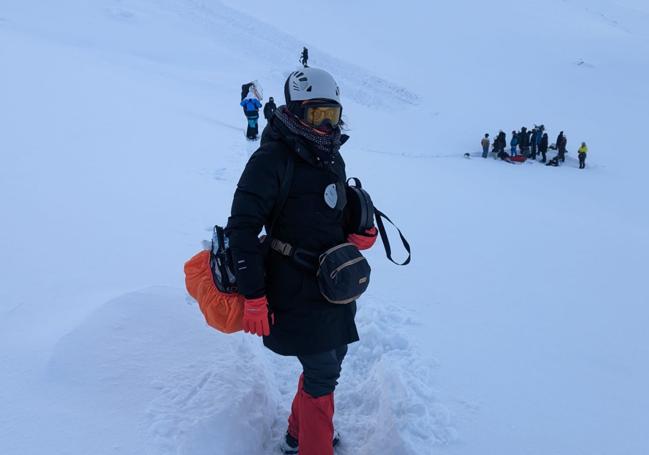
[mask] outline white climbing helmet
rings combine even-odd
[[[331,74],[321,69],[307,67],[292,72],[287,78],[284,89],[287,106],[291,102],[317,99],[324,99],[334,101],[340,105],[340,90],[335,80]]]

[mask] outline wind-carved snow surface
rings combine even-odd
[[[294,395],[300,368],[296,358],[277,356],[264,348],[259,338],[243,334],[223,335],[204,325],[197,306],[176,289],[152,288],[120,297],[105,304],[57,344],[48,366],[48,376],[63,400],[74,402],[95,401],[98,409],[116,401],[129,408],[129,420],[144,432],[143,445],[148,453],[200,455],[224,454],[233,455],[274,453],[286,427],[290,404]],[[434,363],[423,359],[402,333],[416,323],[399,308],[370,295],[359,302],[358,323],[361,341],[350,346],[336,394],[336,425],[343,438],[337,454],[359,455],[381,453],[414,455],[428,452],[431,447],[447,444],[456,437],[447,408],[437,399],[433,386]]]
[[[191,21],[204,28],[213,35],[218,30],[218,38],[230,42],[230,50],[240,53],[242,56],[253,55],[255,59],[268,60],[269,66],[276,67],[283,64],[286,68],[295,68],[297,61],[296,50],[301,50],[304,42],[252,16],[233,9],[218,1],[186,0],[156,0],[162,7],[179,15],[188,17]],[[335,75],[347,100],[352,100],[364,106],[376,109],[394,109],[404,105],[416,105],[419,101],[419,95],[404,87],[373,74],[350,62],[338,58],[329,51],[312,48],[310,65],[325,68]],[[282,72],[274,76],[283,81],[289,73]],[[322,33],[334,33],[330,30]]]

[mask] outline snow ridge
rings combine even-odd
[[[186,0],[158,0],[159,5],[167,9],[174,14],[183,16],[204,28],[209,35],[220,41],[224,40],[231,44],[230,51],[237,53],[244,57],[254,55],[254,59],[264,59],[268,62],[267,67],[282,67],[289,68],[298,66],[296,51],[302,48],[304,42],[252,16],[233,9],[218,1]],[[361,105],[381,109],[393,109],[397,106],[415,105],[419,103],[419,96],[406,88],[368,72],[360,67],[331,55],[323,50],[311,48],[312,64],[325,68],[335,75],[347,100],[352,100]],[[282,73],[264,79],[278,79],[283,81],[289,73]]]

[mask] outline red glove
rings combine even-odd
[[[258,335],[259,336],[267,336],[270,334],[270,330],[268,318],[268,303],[266,297],[264,296],[254,299],[246,299],[244,303],[244,308],[242,325],[244,332]]]
[[[348,242],[353,244],[360,250],[365,250],[371,248],[374,244],[377,238],[378,231],[375,226],[370,229],[366,230],[364,234],[349,234],[347,238]]]

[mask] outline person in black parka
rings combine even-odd
[[[313,354],[359,340],[354,323],[355,305],[332,305],[325,300],[320,293],[314,274],[297,266],[291,260],[272,251],[263,259],[257,235],[263,226],[270,230],[271,214],[278,197],[289,157],[294,160],[293,179],[287,200],[273,229],[272,237],[309,251],[323,252],[329,248],[344,242],[346,235],[342,208],[333,209],[327,206],[323,195],[326,187],[332,184],[342,186],[346,179],[344,163],[338,152],[334,153],[335,163],[324,167],[302,139],[290,131],[280,120],[273,118],[262,134],[261,146],[251,157],[238,183],[227,228],[235,264],[243,261],[246,267],[237,274],[240,293],[250,299],[267,296],[274,319],[269,335],[263,337],[264,344],[276,353],[283,355]],[[278,116],[288,116],[286,108],[281,106]],[[323,317],[329,324],[321,324]],[[341,204],[345,195],[339,195]]]
[[[543,133],[539,147],[539,152],[540,152],[542,156],[542,160],[541,161],[542,163],[546,163],[547,159],[548,142],[549,141],[547,133]]]
[[[308,60],[309,56],[308,49],[305,47],[304,46],[301,54],[300,61],[300,62],[305,68],[308,67]]]
[[[536,160],[537,150],[537,135],[540,134],[540,130],[536,128],[534,128],[531,133],[530,144],[531,151],[530,156],[531,159]]]
[[[276,105],[274,101],[273,97],[270,97],[268,102],[264,105],[264,109],[263,110],[264,116],[267,121],[271,118],[276,109]]]
[[[565,136],[563,131],[561,131],[556,141],[556,145],[558,153],[557,157],[558,157],[561,162],[565,162],[565,156],[567,144],[567,140]]]
[[[519,133],[519,138],[518,143],[521,154],[521,155],[526,156],[529,148],[529,135],[526,127],[522,127],[520,132]]]
[[[532,139],[533,133],[531,130],[527,130],[529,131],[526,131],[527,138],[526,139],[526,156],[530,157],[529,156],[532,143]]]
[[[341,105],[338,86],[330,74],[320,69],[305,68],[291,73],[285,84],[286,106],[279,106],[263,132],[260,147],[250,158],[238,183],[227,228],[233,259],[237,267],[237,281],[240,293],[245,297],[243,326],[245,331],[262,336],[265,347],[280,355],[297,356],[303,368],[283,444],[286,453],[297,453],[299,441],[299,453],[333,454],[333,394],[349,344],[359,340],[355,321],[356,304],[338,305],[328,303],[320,292],[314,269],[302,266],[292,259],[259,242],[258,236],[263,226],[272,238],[290,245],[319,254],[332,247],[350,241],[362,249],[371,247],[376,238],[376,228],[360,234],[353,233],[347,223],[345,163],[338,150],[348,138],[340,130]],[[288,160],[294,162],[287,200],[278,212],[276,205],[286,176]]]
[[[505,133],[501,130],[500,130],[498,135],[496,141],[498,145],[495,148],[496,155],[499,151],[504,151],[507,145],[506,138],[506,133]]]

